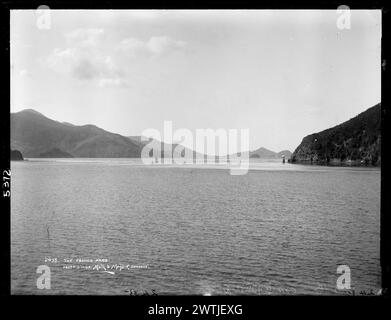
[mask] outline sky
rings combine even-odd
[[[341,29],[337,23],[342,14],[336,10],[72,10],[11,10],[11,113],[31,108],[54,120],[80,125],[93,124],[106,130],[127,136],[140,135],[145,129],[154,128],[163,132],[163,120],[173,121],[173,129],[187,128],[195,133],[195,129],[249,129],[250,149],[254,150],[262,146],[276,152],[287,149],[294,151],[304,136],[332,127],[353,117],[381,101],[381,10],[350,10],[350,24]]]

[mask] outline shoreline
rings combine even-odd
[[[341,161],[339,160],[322,161],[300,160],[296,160],[292,161],[291,159],[288,159],[288,163],[293,164],[310,165],[308,166],[315,165],[323,166],[340,167],[364,167],[377,168],[381,168],[381,163],[377,164],[365,163],[360,162],[362,161],[356,160]]]

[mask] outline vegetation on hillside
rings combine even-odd
[[[304,138],[301,143],[293,153],[291,162],[308,162],[323,163],[354,162],[362,164],[380,165],[381,159],[381,110],[380,103],[355,117],[339,125],[321,132],[309,135]]]

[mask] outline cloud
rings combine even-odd
[[[80,48],[68,48],[64,49],[55,49],[48,59],[48,63],[51,68],[57,72],[66,74],[70,74],[75,78],[81,80],[96,80],[98,84],[106,83],[122,85],[124,84],[123,80],[124,74],[119,67],[118,68],[111,56],[106,56],[98,52],[92,53]],[[104,79],[104,83],[100,81]]]
[[[124,79],[125,74],[110,55],[104,54],[103,46],[100,42],[102,34],[105,32],[101,29],[78,29],[66,35],[68,47],[63,49],[57,48],[48,56],[47,63],[50,68],[58,73],[69,74],[76,79],[84,81],[94,81],[99,87],[108,86],[125,86],[126,82]]]
[[[148,41],[144,41],[134,38],[129,38],[122,40],[118,47],[118,49],[130,55],[134,56],[139,53],[144,54],[155,56],[160,56],[174,52],[182,50],[186,47],[186,43],[183,41],[173,39],[167,36],[157,36],[151,37]]]
[[[103,29],[91,28],[84,29],[77,29],[65,35],[66,41],[66,48],[55,48],[45,61],[49,67],[56,72],[69,75],[78,80],[94,82],[98,87],[115,86],[123,87],[127,86],[125,70],[123,63],[123,56],[117,54],[119,51],[124,53],[128,56],[135,56],[141,54],[145,56],[158,57],[182,50],[186,47],[186,42],[173,39],[167,36],[154,36],[145,41],[135,38],[127,38],[113,46],[118,50],[112,50],[112,45],[109,46],[104,39],[105,33]]]
[[[88,47],[94,47],[98,46],[99,42],[101,41],[102,37],[104,34],[104,29],[88,28],[85,29],[81,28],[82,29],[77,29],[67,34],[66,33],[66,37],[68,44],[73,45]]]

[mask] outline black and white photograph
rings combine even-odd
[[[382,295],[381,236],[381,200],[382,130],[382,9],[356,9],[343,5],[330,9],[202,9],[78,9],[56,9],[43,4],[35,9],[10,9],[10,147],[10,167],[3,171],[3,196],[10,200],[10,295],[197,296],[313,296]],[[148,313],[165,314],[157,305]],[[231,308],[232,313],[240,314],[240,308]]]

